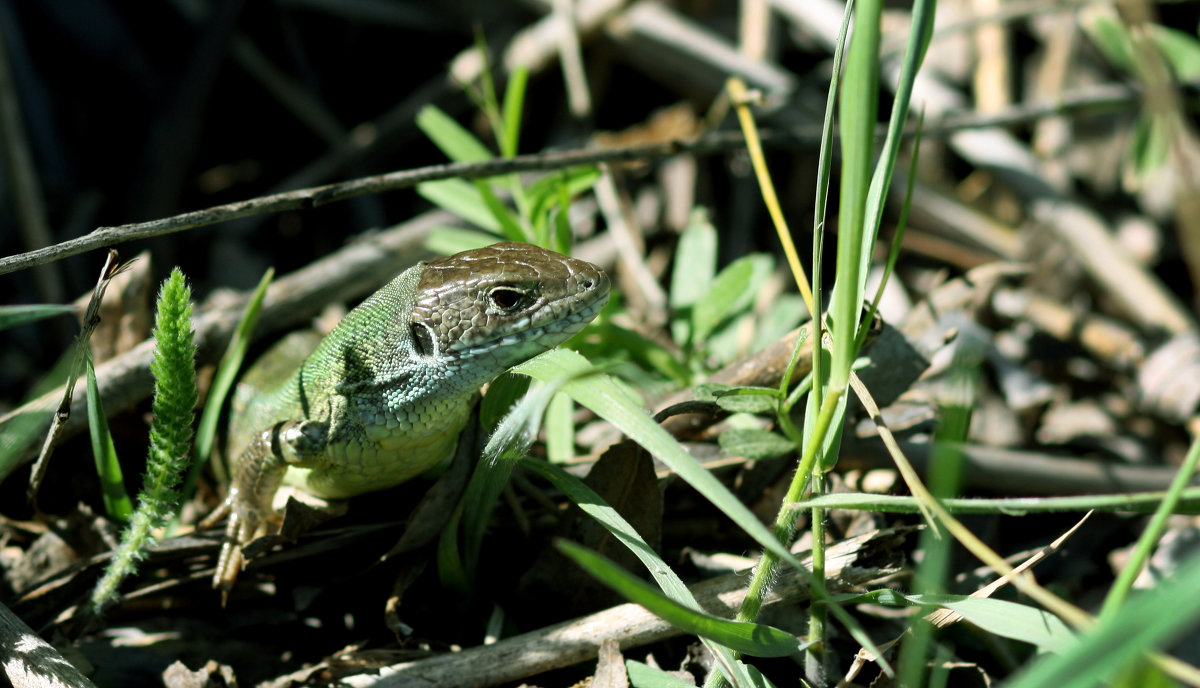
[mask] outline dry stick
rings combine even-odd
[[[970,594],[970,597],[985,598],[990,597],[995,591],[1008,584],[1015,576],[1020,575],[1059,550],[1068,539],[1073,536],[1093,512],[1087,512],[1077,523],[1051,543],[1037,551],[1009,573],[999,577],[984,587]],[[842,680],[838,684],[838,688],[847,688],[858,675],[867,662],[874,662],[878,658],[866,648],[860,648]],[[936,627],[942,628],[963,619],[962,614],[942,607],[924,617]],[[885,652],[905,638],[913,633],[911,625],[898,636],[886,642],[879,643],[879,649]]]
[[[0,676],[6,679],[13,688],[95,688],[94,684],[87,679],[81,672],[4,605],[0,603]]]
[[[70,256],[90,250],[115,244],[251,216],[301,209],[308,209],[370,193],[378,193],[411,187],[422,182],[451,178],[478,178],[537,170],[547,170],[610,161],[624,162],[664,157],[682,152],[704,153],[731,149],[740,145],[740,137],[721,134],[694,141],[674,141],[619,149],[583,150],[531,155],[480,162],[435,165],[362,178],[333,184],[258,197],[146,222],[99,228],[85,236],[35,251],[0,259],[0,274]]]
[[[1096,619],[1082,609],[1054,594],[1036,582],[1030,573],[1014,574],[1015,569],[948,512],[928,491],[916,475],[911,464],[901,450],[884,422],[870,393],[853,372],[850,385],[878,428],[881,437],[893,458],[897,469],[915,497],[934,511],[945,530],[974,555],[998,573],[1010,577],[1010,582],[1023,593],[1076,629],[1087,630],[1095,624]],[[1200,686],[1200,668],[1150,650],[1146,655],[1170,676],[1193,686]]]
[[[441,164],[361,178],[344,182],[263,196],[146,222],[99,228],[88,235],[45,248],[0,259],[0,275],[89,251],[121,243],[252,216],[314,207],[364,194],[404,189],[423,182],[451,178],[467,179],[536,171],[546,171],[587,164],[652,160],[686,153],[702,155],[742,149],[745,145],[741,135],[733,132],[718,132],[692,140],[678,140],[610,149],[583,149],[535,154],[482,162]],[[969,114],[948,114],[926,128],[926,137],[973,129],[1009,125],[1047,116],[1086,111],[1100,112],[1135,103],[1138,94],[1131,89],[1101,88],[1086,90],[1056,103],[1023,105],[992,116],[979,117]],[[819,142],[818,128],[806,128],[801,130],[760,132],[763,144],[776,147],[812,147]]]
[[[85,313],[81,333],[76,337],[74,357],[65,383],[61,389],[61,400],[57,410],[54,414],[40,453],[31,473],[26,495],[28,502],[36,507],[36,497],[51,455],[55,446],[62,436],[62,431],[72,415],[72,399],[75,385],[85,366],[90,338],[100,321],[99,312],[103,297],[109,283],[123,268],[118,259],[117,250],[110,250],[93,291]]]
[[[377,673],[342,678],[345,684],[359,688],[392,688],[417,684],[430,688],[440,687],[479,688],[517,680],[595,658],[600,645],[608,638],[617,641],[624,650],[680,635],[680,631],[637,604],[623,604],[594,614],[502,640],[492,644],[383,668]],[[860,553],[888,551],[899,543],[904,531],[886,530],[848,539],[829,548],[827,552],[827,572],[842,585],[863,585],[890,576],[893,571],[871,568],[871,563],[858,561]],[[735,613],[745,594],[745,572],[737,572],[699,583],[691,589],[701,606],[710,612],[729,617]],[[765,603],[766,607],[792,604],[810,599],[810,591],[802,578],[793,571],[785,571]]]

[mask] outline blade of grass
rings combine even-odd
[[[190,498],[193,493],[201,471],[210,459],[221,411],[245,358],[267,289],[274,277],[274,268],[268,268],[250,297],[239,323],[219,363],[210,386],[209,393],[197,428],[194,446],[194,458],[185,481],[182,493],[185,500]],[[224,466],[214,462],[213,467],[219,481],[228,482],[228,472]]]
[[[502,228],[479,191],[472,183],[459,179],[449,179],[435,182],[427,182],[416,185],[418,194],[435,205],[493,234],[502,234]]]
[[[102,497],[107,515],[117,523],[126,523],[133,512],[132,503],[124,486],[122,471],[110,433],[97,382],[92,357],[89,351],[86,368],[88,396],[87,401],[89,428],[93,455],[101,487]]]
[[[468,162],[489,160],[494,156],[480,140],[440,109],[433,105],[425,105],[417,115],[416,124],[421,130],[447,157],[456,162]]]
[[[1122,513],[1150,513],[1155,511],[1166,496],[1165,492],[1131,493],[1033,498],[955,498],[942,500],[941,504],[948,512],[958,514],[995,514],[1018,517],[1030,514],[1087,511]],[[832,509],[853,509],[891,513],[918,513],[920,509],[917,499],[911,496],[858,493],[840,493],[811,497],[799,503],[796,508],[815,506]],[[1192,487],[1184,491],[1175,513],[1200,514],[1200,487]]]
[[[925,594],[903,594],[891,589],[881,589],[858,595],[837,596],[838,600],[846,604],[875,604],[894,606],[938,607],[956,612],[968,621],[993,634],[1032,644],[1043,650],[1062,653],[1077,644],[1077,637],[1059,618],[1041,609],[1009,601],[963,595]]]
[[[579,403],[611,423],[669,467],[767,550],[794,568],[809,581],[815,599],[824,599],[828,597],[823,580],[814,579],[808,571],[772,533],[719,481],[692,457],[677,441],[645,414],[641,407],[632,402],[612,378],[599,373],[586,374],[593,370],[587,360],[574,351],[555,349],[515,367],[513,371],[544,381],[568,380],[560,388]],[[829,607],[857,641],[872,651],[878,650],[859,623],[837,604]]]
[[[503,126],[503,134],[500,140],[500,150],[503,157],[513,157],[518,154],[524,99],[529,72],[527,68],[521,66],[513,70],[506,85],[502,112]]]
[[[539,460],[521,459],[521,466],[540,475],[550,482],[583,511],[609,531],[637,557],[669,598],[686,607],[699,611],[702,609],[686,585],[624,518],[581,480],[557,466]],[[727,669],[732,668],[731,682],[739,686],[749,685],[749,677],[744,674],[744,668],[725,647],[700,638],[719,661],[720,666]]]
[[[1130,594],[1134,581],[1145,565],[1158,542],[1166,530],[1167,520],[1180,502],[1200,463],[1200,436],[1192,444],[1192,445],[1159,507],[1141,535],[1133,552],[1110,589],[1100,612],[1100,618],[1104,620],[1116,616]]]
[[[720,644],[748,655],[766,657],[781,657],[803,650],[804,644],[791,634],[776,628],[762,624],[731,621],[686,607],[665,596],[648,584],[625,571],[608,559],[572,542],[559,540],[556,547],[599,580],[631,601],[641,605],[678,628],[693,634],[711,639]]]
[[[1104,684],[1117,670],[1134,662],[1145,652],[1168,645],[1170,641],[1200,621],[1200,596],[1195,594],[1195,582],[1200,579],[1200,556],[1192,556],[1179,567],[1170,578],[1161,582],[1155,589],[1140,592],[1120,607],[1120,614],[1105,615],[1102,622],[1080,637],[1079,643],[1062,654],[1042,657],[1008,684],[1011,688],[1039,688],[1045,686],[1060,688],[1083,688]]]
[[[34,304],[32,305],[17,305],[0,307],[0,330],[6,329],[30,322],[63,314],[74,314],[79,310],[75,305]]]

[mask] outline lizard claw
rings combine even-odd
[[[236,488],[234,488],[224,504],[215,514],[223,510],[229,513],[225,534],[212,583],[213,589],[220,591],[222,608],[226,603],[228,595],[245,563],[242,547],[259,537],[266,534],[268,523],[259,518],[250,510],[239,508]]]

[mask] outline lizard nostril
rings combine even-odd
[[[585,279],[582,285],[585,290],[591,290],[594,286],[594,281],[590,279]]]

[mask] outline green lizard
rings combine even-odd
[[[527,244],[501,243],[411,267],[350,312],[296,368],[265,375],[254,366],[239,387],[230,433],[230,448],[245,447],[234,466],[234,479],[226,504],[231,512],[213,585],[226,595],[242,565],[241,547],[279,522],[271,501],[283,481],[321,497],[342,498],[391,487],[419,475],[453,453],[480,387],[511,367],[565,341],[591,321],[607,301],[610,281],[597,266]],[[256,387],[245,380],[271,379],[272,383]]]

